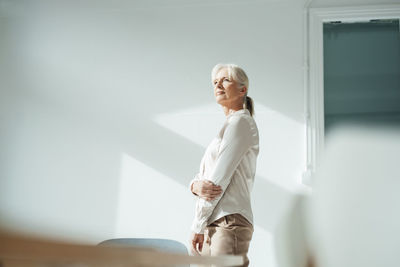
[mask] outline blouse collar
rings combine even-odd
[[[236,114],[245,114],[243,113],[250,115],[250,113],[248,109],[242,109],[238,110],[229,114],[226,118],[227,118],[227,119]]]

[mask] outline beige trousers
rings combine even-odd
[[[203,245],[202,255],[212,256],[229,254],[232,255],[244,255],[244,262],[243,267],[249,267],[249,260],[247,256],[250,242],[251,241],[254,229],[252,224],[240,214],[232,214],[223,217],[210,224],[205,231],[205,241]]]

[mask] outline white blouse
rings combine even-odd
[[[221,186],[223,192],[218,197],[211,201],[207,201],[197,196],[195,215],[191,230],[196,233],[204,233],[206,226],[224,216],[231,214],[238,213],[244,216],[249,222],[253,224],[253,216],[251,205],[250,193],[253,186],[256,169],[256,163],[259,150],[259,138],[257,125],[247,109],[241,109],[228,115],[224,124],[219,133],[208,146],[201,161],[199,172],[191,182],[190,187],[195,180],[210,180],[215,184]]]

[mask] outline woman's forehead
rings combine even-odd
[[[229,72],[227,68],[223,68],[217,72],[215,76],[216,80],[217,79],[224,77],[229,77],[229,75],[230,77]]]

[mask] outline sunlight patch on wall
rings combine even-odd
[[[153,119],[156,123],[191,141],[196,144],[205,148],[215,136],[223,125],[225,117],[221,107],[214,103],[212,103],[183,110],[179,110],[174,112],[165,113],[156,115]]]
[[[306,161],[305,140],[305,123],[301,123],[263,105],[255,102],[256,112],[255,119],[259,128],[260,142],[260,152],[258,160],[257,174],[271,182],[290,191],[294,189],[299,184],[301,184],[301,176],[305,168]]]
[[[305,168],[305,125],[263,105],[255,101],[255,114],[254,118],[258,126],[260,138],[260,152],[258,160],[257,175],[258,175],[286,189],[291,190],[296,185],[301,183],[301,176]],[[221,107],[214,103],[204,105],[168,113],[158,114],[153,119],[156,123],[193,142],[205,148],[217,134],[223,125],[225,118]]]

